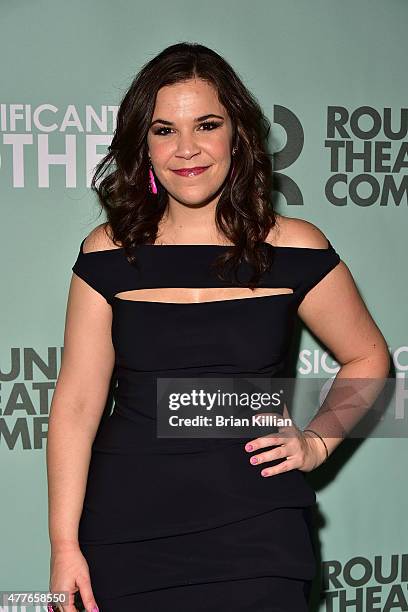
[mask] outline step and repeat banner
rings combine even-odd
[[[402,0],[342,0],[285,0],[199,2],[122,0],[61,3],[41,1],[0,3],[1,31],[0,157],[2,296],[0,363],[0,473],[1,519],[0,590],[48,590],[49,554],[45,452],[49,410],[62,356],[66,301],[71,273],[81,240],[105,219],[90,188],[91,173],[111,142],[119,100],[140,67],[165,47],[180,41],[200,42],[226,57],[259,101],[272,124],[270,148],[275,155],[275,207],[281,214],[309,220],[324,232],[351,271],[362,296],[387,341],[392,359],[391,373],[406,396],[408,363],[407,217],[408,115],[406,75],[408,4]],[[408,450],[406,435],[346,439],[323,466],[306,476],[317,492],[316,545],[320,568],[313,590],[313,610],[340,611],[408,610],[408,547],[406,473]],[[340,366],[300,321],[293,356],[297,377],[332,378]],[[403,432],[405,405],[403,400],[398,414]],[[45,609],[15,606],[13,610]]]

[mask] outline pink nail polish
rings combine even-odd
[[[256,457],[251,457],[250,461],[253,465],[254,464],[258,462],[258,458]]]
[[[252,451],[253,450],[253,446],[250,444],[246,446],[246,450],[248,451]]]

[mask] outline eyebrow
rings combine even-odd
[[[225,119],[222,116],[214,114],[208,114],[196,118],[195,117],[194,122],[199,122],[207,119],[211,117],[216,117],[220,119]],[[157,123],[160,123],[171,126],[175,124],[174,123],[170,121],[165,120],[158,118],[151,123],[150,126],[151,127]]]

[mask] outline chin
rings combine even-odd
[[[193,197],[191,193],[187,194],[182,194],[174,195],[173,197],[180,202],[185,205],[190,206],[197,206],[202,205],[207,203],[213,199],[215,194],[214,192],[207,192],[202,194],[198,194]]]

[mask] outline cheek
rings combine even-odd
[[[209,149],[213,155],[214,159],[228,163],[229,156],[230,154],[230,150],[228,141],[223,138],[219,140],[215,140],[209,145]]]
[[[171,155],[173,150],[172,146],[165,142],[155,142],[151,150],[152,155],[156,161],[160,164],[160,162],[165,161]]]

